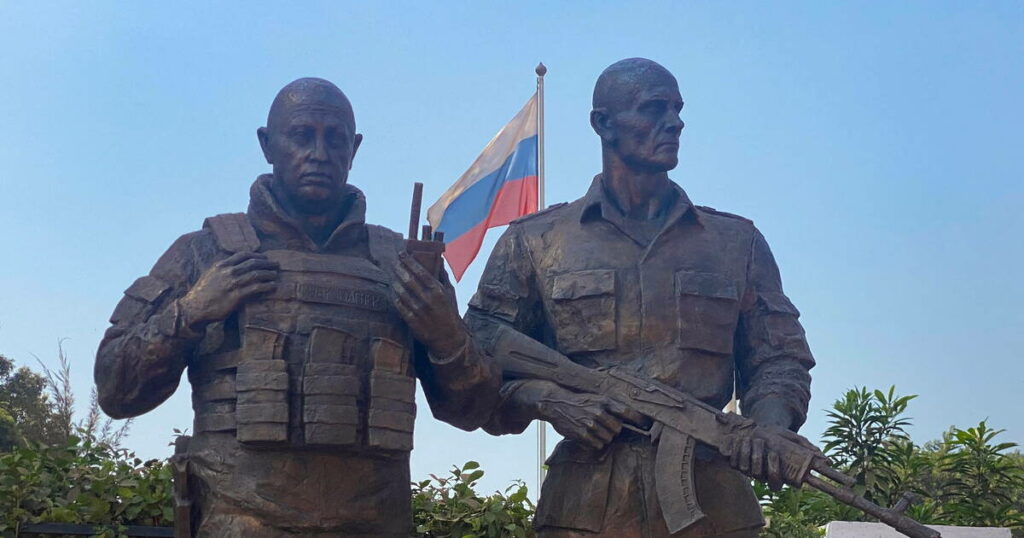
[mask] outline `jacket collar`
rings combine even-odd
[[[607,221],[624,233],[632,237],[627,219],[611,199],[605,186],[602,173],[594,177],[590,187],[583,199],[579,219],[582,224],[598,218]],[[699,225],[704,226],[700,216],[685,191],[674,182],[670,181],[671,191],[674,199],[668,211],[663,230],[686,218]]]
[[[365,197],[359,189],[346,183],[343,204],[347,207],[344,218],[322,246],[313,241],[305,232],[298,221],[287,214],[271,190],[270,185],[273,178],[273,174],[263,174],[258,177],[252,185],[250,191],[250,201],[247,214],[254,226],[265,235],[282,239],[296,246],[301,245],[312,251],[329,251],[346,244],[355,242],[365,237],[365,218],[366,206]]]

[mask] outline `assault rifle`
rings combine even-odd
[[[618,367],[595,369],[578,365],[556,351],[506,326],[499,326],[489,350],[508,378],[544,379],[575,391],[601,394],[628,406],[654,421],[649,434],[658,444],[655,462],[656,490],[664,518],[671,533],[677,533],[705,517],[697,501],[693,480],[694,447],[698,441],[728,455],[736,437],[760,438],[779,452],[783,480],[789,485],[799,487],[806,484],[866,513],[911,538],[941,538],[939,533],[904,515],[911,501],[907,495],[891,509],[874,504],[853,491],[854,479],[831,467],[823,454],[794,434],[783,435],[734,413],[725,413],[683,392],[653,380],[643,378]]]

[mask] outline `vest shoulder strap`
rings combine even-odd
[[[404,247],[404,243],[402,235],[385,227],[376,225],[367,225],[369,250],[372,261],[394,279],[394,270],[398,262],[398,256]]]
[[[212,232],[219,247],[229,253],[252,251],[258,250],[260,246],[260,241],[253,226],[245,213],[228,213],[207,218],[204,222],[203,228]]]

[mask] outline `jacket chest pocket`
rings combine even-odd
[[[555,276],[552,285],[552,316],[555,322],[558,347],[564,353],[570,353],[615,349],[617,342],[615,321],[616,309],[615,284],[615,272],[611,270],[586,270]]]
[[[679,340],[678,344],[680,348],[694,348],[721,354],[731,354],[733,350],[733,342],[738,316],[738,294],[735,282],[722,274],[681,270],[675,273],[675,286],[677,307]]]

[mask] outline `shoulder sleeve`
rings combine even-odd
[[[768,244],[760,232],[755,229],[752,240],[747,275],[747,288],[744,295],[738,335],[737,366],[739,377],[739,390],[745,415],[750,413],[768,399],[775,399],[782,402],[790,411],[793,418],[792,429],[797,429],[805,420],[810,394],[810,370],[815,364],[799,320],[799,312],[783,291],[779,271]]]
[[[476,331],[484,331],[489,336],[488,327],[496,323],[502,323],[535,338],[539,335],[539,311],[540,297],[536,285],[531,253],[522,238],[519,226],[510,226],[500,237],[489,258],[474,295],[469,304],[466,319],[471,328]]]
[[[466,322],[475,338],[489,348],[489,343],[500,325],[508,326],[535,339],[540,339],[542,332],[542,308],[531,254],[521,235],[521,227],[513,224],[502,235],[491,254],[475,295],[470,302],[466,317]],[[496,435],[508,433],[521,433],[532,422],[532,417],[517,406],[513,394],[527,381],[509,380],[502,385],[499,402],[491,418],[483,427],[489,433]]]
[[[116,419],[135,416],[151,410],[169,397],[175,391],[188,359],[201,335],[191,334],[180,326],[180,317],[177,307],[177,299],[184,295],[195,281],[203,263],[197,259],[196,243],[205,240],[212,245],[204,251],[215,252],[210,235],[204,231],[181,236],[160,258],[149,274],[138,279],[128,288],[110,318],[111,325],[100,344],[94,370],[98,401],[105,412]]]

